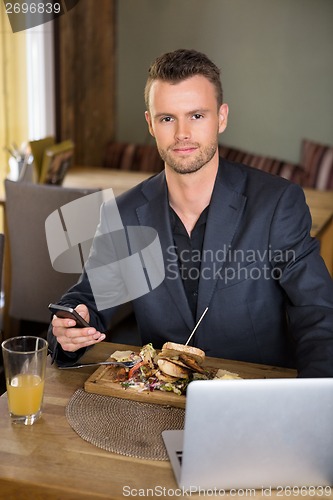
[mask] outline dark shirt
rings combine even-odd
[[[207,218],[209,209],[208,205],[202,212],[193,229],[190,236],[189,236],[183,223],[171,206],[169,211],[170,215],[171,227],[175,246],[177,251],[179,270],[188,302],[194,318],[196,318],[197,303],[202,251]]]

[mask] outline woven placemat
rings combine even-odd
[[[83,389],[78,389],[71,398],[66,408],[66,416],[70,425],[81,438],[98,447],[111,452],[138,458],[156,460],[167,460],[168,456],[161,435],[162,431],[168,429],[182,429],[184,425],[184,409],[140,402],[85,392]]]

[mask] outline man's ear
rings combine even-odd
[[[152,123],[151,118],[149,111],[145,111],[145,118],[147,122],[149,131],[152,136],[155,137],[154,134],[152,127]]]
[[[227,126],[227,125],[229,109],[227,104],[225,103],[224,103],[220,106],[219,113],[219,133],[223,133]]]

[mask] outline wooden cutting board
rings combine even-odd
[[[149,391],[142,391],[140,392],[136,389],[122,387],[120,383],[110,381],[108,377],[109,367],[107,366],[101,366],[88,378],[84,385],[84,388],[86,392],[116,397],[148,403],[184,408],[186,399],[185,396],[180,396],[174,393],[165,392],[157,390],[151,392]]]
[[[148,403],[171,406],[181,408],[185,408],[186,397],[183,395],[178,395],[174,393],[157,390],[151,391],[140,391],[137,389],[129,387],[125,388],[119,383],[110,381],[110,367],[106,366],[100,366],[87,380],[84,385],[84,388],[86,392],[116,397]],[[218,369],[220,366],[213,365],[209,362],[209,369]],[[207,363],[202,366],[208,368]],[[110,361],[113,358],[109,358]]]

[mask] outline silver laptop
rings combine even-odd
[[[188,386],[184,430],[168,430],[163,432],[162,436],[179,486],[193,490],[218,488],[226,490],[244,488],[273,488],[289,486],[318,486],[333,485],[333,379],[325,378],[311,379],[220,380],[206,381],[194,381]]]

